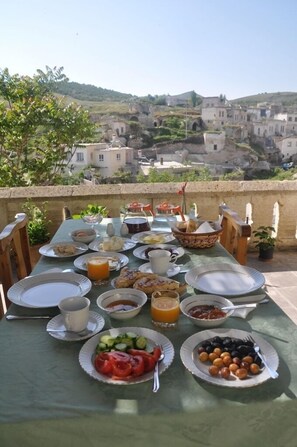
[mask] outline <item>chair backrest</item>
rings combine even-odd
[[[66,220],[72,219],[72,214],[70,210],[67,206],[64,206],[62,210],[62,217],[63,221]]]
[[[220,237],[220,242],[225,248],[228,252],[232,254],[241,265],[246,265],[247,261],[248,238],[251,236],[251,226],[243,221],[236,212],[230,209],[227,205],[223,204],[219,206],[219,213],[222,217],[222,224],[223,231]]]
[[[17,281],[24,278],[30,274],[32,269],[31,265],[29,241],[28,237],[27,228],[28,218],[26,214],[21,213],[16,215],[15,221],[7,225],[0,234],[0,280],[3,286],[5,301],[1,306],[0,310],[0,314],[4,314],[10,304],[9,300],[7,298],[7,290]]]

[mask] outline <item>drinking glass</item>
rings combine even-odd
[[[151,311],[152,323],[156,326],[162,328],[172,328],[176,327],[179,318],[180,312],[180,304],[179,293],[175,291],[154,291],[151,297]]]
[[[110,275],[110,270],[109,263],[108,259],[100,258],[91,258],[87,263],[87,275],[90,280],[92,280],[94,285],[102,285],[107,283]]]
[[[98,214],[94,214],[90,213],[92,214],[84,214],[86,215],[82,216],[82,219],[86,224],[91,225],[91,228],[94,229],[94,226],[99,224],[103,219],[103,217],[101,214],[97,213]]]

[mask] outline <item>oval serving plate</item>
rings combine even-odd
[[[57,306],[61,299],[71,296],[83,296],[91,290],[92,284],[90,280],[84,276],[73,272],[58,272],[54,273],[45,273],[25,278],[12,286],[8,291],[7,295],[10,301],[16,304],[26,307],[40,308],[53,307]]]
[[[212,329],[206,330],[196,333],[188,338],[181,347],[180,352],[181,359],[184,365],[192,374],[206,382],[216,385],[225,387],[242,388],[247,388],[259,385],[265,382],[271,378],[265,366],[259,374],[253,376],[249,376],[245,379],[241,380],[231,374],[229,379],[224,379],[220,377],[214,377],[209,374],[208,369],[211,364],[210,362],[200,362],[198,355],[198,347],[203,341],[211,339],[217,336],[243,339],[247,337],[250,333],[242,330],[222,328]],[[259,336],[253,333],[253,337],[257,343],[271,368],[277,370],[279,363],[279,358],[275,349],[265,340]]]
[[[127,251],[134,248],[136,246],[136,242],[135,242],[128,238],[121,238],[124,240],[124,244],[121,250],[115,250],[116,252],[120,252]],[[89,244],[89,248],[94,251],[106,252],[102,249],[102,244],[103,244],[102,240],[98,240],[98,239],[93,241]]]
[[[117,385],[130,385],[145,382],[151,380],[153,377],[153,370],[147,373],[127,381],[115,380],[96,371],[93,362],[95,350],[100,338],[104,335],[110,335],[114,337],[125,332],[132,332],[140,336],[147,337],[149,349],[153,349],[155,345],[160,345],[164,352],[165,356],[159,365],[159,374],[161,374],[169,368],[174,358],[174,347],[168,338],[159,332],[150,329],[135,327],[122,327],[120,328],[114,328],[100,333],[94,336],[84,344],[79,353],[79,362],[81,367],[88,375],[97,380],[108,384]]]
[[[76,241],[71,242],[67,241],[68,242],[60,242],[47,244],[40,247],[39,252],[43,256],[55,258],[67,258],[76,256],[80,255],[84,253],[88,250],[88,246],[86,244],[79,242],[74,242]],[[60,253],[57,251],[59,246],[63,247],[65,251],[64,253]],[[67,251],[67,247],[68,249],[70,251]]]

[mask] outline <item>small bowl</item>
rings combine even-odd
[[[75,230],[71,232],[71,237],[74,241],[88,244],[89,243],[93,241],[96,237],[97,235],[95,230],[91,228],[85,228],[81,229]]]
[[[200,305],[212,305],[220,309],[226,306],[233,306],[233,303],[229,300],[221,296],[215,295],[202,294],[200,295],[193,295],[182,300],[180,304],[180,309],[183,314],[196,326],[206,328],[210,328],[217,327],[221,325],[233,314],[234,310],[224,311],[227,313],[224,317],[216,319],[202,319],[196,318],[190,315],[189,312],[193,307]]]
[[[130,319],[134,317],[139,314],[142,308],[147,300],[147,296],[144,292],[131,288],[120,288],[107,291],[100,295],[97,299],[97,304],[100,309],[107,313],[111,318],[119,320],[125,320]],[[123,300],[128,301],[132,301],[137,304],[137,307],[133,308],[130,310],[119,310],[115,311],[106,307],[115,302]]]

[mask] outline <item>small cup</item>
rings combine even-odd
[[[179,293],[175,291],[156,291],[152,293],[151,300],[151,311],[152,323],[156,326],[163,328],[172,328],[176,327],[179,318],[180,312],[180,300]]]
[[[152,272],[162,276],[166,276],[169,269],[171,265],[171,263],[175,263],[177,256],[164,249],[158,249],[156,250],[151,250],[148,254],[149,259]]]
[[[94,281],[105,280],[109,278],[110,272],[110,268],[108,259],[93,257],[95,258],[90,258],[87,263],[87,275],[89,279]]]
[[[76,296],[66,298],[60,301],[59,305],[58,305],[64,320],[64,324],[67,330],[77,332],[83,331],[87,326],[89,318],[89,314],[90,300],[85,297]]]

